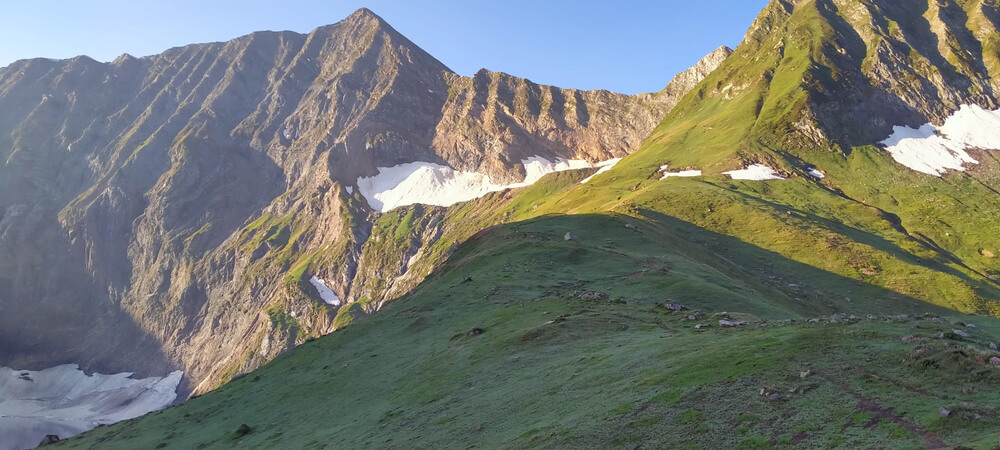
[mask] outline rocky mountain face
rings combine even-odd
[[[783,0],[771,2],[751,26],[730,69],[729,83],[712,87],[705,93],[729,97],[764,87],[775,97],[787,96],[760,106],[762,115],[788,113],[789,123],[767,123],[760,127],[776,136],[773,146],[795,134],[815,144],[831,140],[843,150],[884,140],[896,125],[918,126],[930,122],[939,123],[963,104],[975,104],[991,110],[998,107],[996,92],[998,87],[997,29],[1000,19],[997,5],[990,1],[899,2],[873,0],[851,1],[829,0]],[[791,95],[799,87],[804,88],[804,96]]]
[[[235,374],[258,366],[291,346],[332,330],[339,306],[324,302],[310,278],[320,278],[346,303],[357,303],[370,310],[413,287],[426,273],[407,273],[423,247],[438,238],[439,217],[421,215],[427,223],[411,223],[399,216],[391,237],[373,223],[380,217],[353,188],[357,179],[401,163],[425,161],[483,173],[500,182],[524,179],[524,158],[605,160],[630,154],[684,93],[726,58],[727,48],[715,52],[660,93],[629,96],[609,92],[560,89],[484,69],[470,78],[457,75],[365,9],[340,22],[303,35],[287,32],[260,32],[222,43],[191,45],[141,59],[125,55],[106,65],[81,56],[67,61],[25,60],[0,70],[0,255],[0,364],[39,369],[62,363],[79,363],[87,370],[161,375],[178,367],[185,371],[186,391],[206,391]]]

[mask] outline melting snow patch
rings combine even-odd
[[[825,174],[814,167],[812,167],[808,169],[809,176],[810,175],[820,179],[825,178]]]
[[[354,194],[353,193],[353,186],[347,186],[346,189],[347,193],[350,195]]]
[[[1000,150],[1000,110],[988,111],[976,105],[963,105],[938,128],[931,124],[926,124],[916,129],[904,126],[894,126],[892,135],[881,143],[897,162],[916,171],[940,177],[948,170],[964,171],[964,164],[979,164],[967,153],[968,149]]]
[[[723,174],[728,175],[735,180],[749,180],[760,181],[784,179],[771,168],[762,164],[754,164],[744,169],[725,172]]]
[[[688,170],[676,172],[669,172],[668,169],[669,165],[662,165],[659,170],[663,174],[660,180],[664,180],[671,177],[695,177],[703,175],[701,170]]]
[[[531,157],[522,161],[526,174],[524,181],[508,185],[496,184],[487,175],[476,172],[460,172],[449,167],[427,162],[412,162],[386,168],[378,168],[379,173],[372,177],[364,177],[357,179],[357,184],[359,191],[373,208],[382,212],[387,212],[397,207],[420,203],[429,205],[448,206],[480,197],[488,193],[531,185],[549,173],[570,170],[606,166],[610,161],[593,164],[583,160],[566,160],[561,158],[554,162],[540,157]]]
[[[325,280],[317,278],[314,274],[308,281],[316,288],[324,302],[331,305],[340,305],[340,298],[334,293],[334,291],[327,286]]]
[[[23,371],[0,367],[0,449],[33,448],[49,433],[66,438],[103,425],[133,418],[168,406],[175,400],[177,387],[182,378],[182,371],[175,371],[165,377],[152,377],[141,379],[130,378],[131,372],[109,375],[95,374],[88,376],[75,365],[69,364],[38,371]]]
[[[621,158],[616,158],[596,164],[597,167],[601,167],[595,173],[581,181],[580,183],[584,184],[588,182],[596,176],[602,173],[606,172],[610,170],[623,159]]]

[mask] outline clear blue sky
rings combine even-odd
[[[727,0],[705,1],[675,0],[424,0],[238,0],[173,0],[156,2],[145,0],[0,0],[0,67],[19,59],[34,57],[65,58],[84,54],[101,61],[109,61],[124,52],[142,57],[185,44],[226,40],[258,30],[290,30],[305,33],[319,26],[337,22],[361,7],[368,7],[402,33],[459,74],[470,75],[482,67],[568,88],[607,89],[628,94],[660,90],[672,76],[720,45],[735,47],[767,0]]]

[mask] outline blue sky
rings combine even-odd
[[[144,56],[189,43],[223,41],[258,30],[290,30],[305,33],[316,27],[337,22],[360,7],[368,7],[402,33],[459,74],[468,75],[483,67],[566,88],[607,89],[628,94],[660,90],[672,76],[720,45],[735,47],[767,0],[678,1],[674,0],[579,0],[488,0],[287,0],[283,1],[245,0],[172,0],[163,3],[144,0],[52,0],[48,1],[0,0],[0,67],[19,59],[33,57],[66,58],[82,54],[107,62],[122,53]]]

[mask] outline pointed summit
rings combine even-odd
[[[366,7],[362,7],[355,11],[344,19],[345,22],[353,22],[378,21],[383,24],[386,22],[382,18]]]

